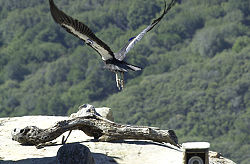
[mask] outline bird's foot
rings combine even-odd
[[[122,74],[120,74],[121,78],[121,80],[119,77],[117,72],[116,75],[116,81],[117,87],[120,91],[121,90],[124,88],[124,77],[123,79],[124,75]]]
[[[120,80],[121,89],[123,90],[124,86],[124,80]]]
[[[120,87],[120,79],[117,79],[116,81],[117,87],[120,91],[121,88]]]
[[[121,90],[123,89],[122,83],[122,80],[120,79],[118,79],[118,83],[119,87],[118,86],[119,90]]]
[[[117,82],[117,86],[119,90],[123,90],[124,86],[124,80],[120,79],[118,79]]]
[[[124,72],[121,72],[121,87],[123,90],[124,86]]]

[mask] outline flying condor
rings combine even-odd
[[[140,33],[136,37],[132,37],[126,45],[119,51],[115,53],[110,49],[110,47],[97,37],[95,35],[86,25],[79,21],[67,15],[62,11],[58,9],[58,7],[54,4],[53,0],[49,0],[50,4],[50,8],[51,14],[55,22],[61,25],[68,32],[83,40],[87,45],[91,47],[98,52],[105,64],[104,68],[110,70],[116,74],[116,82],[118,89],[123,89],[124,85],[124,72],[128,72],[130,70],[134,71],[138,71],[143,69],[139,67],[125,62],[124,60],[127,54],[134,46],[137,42],[141,40],[146,33],[153,29],[153,27],[159,23],[164,16],[172,7],[175,4],[176,0],[171,0],[167,8],[166,1],[165,2],[165,7],[163,12],[160,17],[156,19]]]

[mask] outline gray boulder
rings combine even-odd
[[[57,153],[57,163],[60,164],[95,164],[94,158],[93,157],[88,147],[81,144],[66,144],[59,148],[59,149]]]

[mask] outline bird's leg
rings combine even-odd
[[[115,72],[116,76],[116,83],[119,90],[120,90],[120,84],[118,76],[118,72]]]
[[[119,86],[119,90],[123,89],[121,87],[121,78],[120,80],[121,76],[121,72],[119,72],[118,79]]]
[[[123,90],[124,86],[124,72],[122,72],[120,73],[121,77],[121,87]]]

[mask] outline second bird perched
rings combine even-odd
[[[116,74],[116,82],[118,89],[123,89],[124,85],[124,72],[128,72],[130,70],[134,71],[138,71],[143,69],[139,67],[125,62],[124,60],[127,54],[134,46],[137,42],[141,40],[144,35],[151,30],[152,30],[155,25],[159,23],[164,16],[172,7],[175,4],[176,0],[172,0],[167,7],[166,2],[165,3],[165,7],[163,12],[161,16],[155,20],[140,33],[135,37],[131,38],[127,44],[119,51],[115,53],[111,50],[109,46],[104,43],[103,41],[96,37],[94,33],[86,25],[79,21],[67,15],[62,11],[58,9],[58,7],[54,4],[53,0],[49,0],[50,4],[50,8],[51,14],[56,23],[60,24],[68,32],[74,35],[84,41],[87,45],[91,47],[98,52],[105,64],[104,68],[108,69]],[[119,76],[120,73],[120,78]]]

